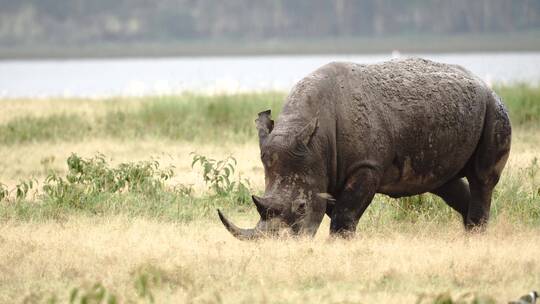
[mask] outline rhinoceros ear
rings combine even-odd
[[[296,136],[297,140],[302,144],[305,146],[307,146],[313,137],[318,127],[318,117],[316,117],[301,130]]]
[[[271,132],[272,131],[274,126],[274,122],[271,118],[271,110],[268,110],[258,113],[258,118],[255,120],[257,129],[258,131],[259,141],[260,147],[265,142],[267,137]]]

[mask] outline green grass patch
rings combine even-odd
[[[109,111],[102,120],[101,135],[124,138],[157,137],[170,139],[200,142],[215,141],[230,141],[241,142],[255,137],[256,131],[253,122],[258,112],[269,109],[279,113],[284,95],[279,93],[265,93],[263,94],[247,94],[212,96],[214,97],[193,95],[162,97],[154,97],[145,99],[141,102],[140,106],[133,110],[123,110]]]
[[[95,102],[107,104],[106,112],[94,118],[79,114],[55,114],[43,117],[27,116],[16,118],[0,126],[0,143],[5,144],[50,141],[79,141],[92,137],[111,137],[117,139],[159,138],[196,142],[231,142],[240,143],[255,140],[256,136],[254,121],[258,112],[271,108],[274,117],[278,116],[283,105],[285,94],[276,92],[210,96],[196,95],[187,95],[160,97],[150,97],[135,99],[108,99]],[[514,127],[536,127],[540,125],[540,87],[522,84],[508,86],[498,85],[495,89],[507,106]]]
[[[503,219],[516,224],[527,226],[540,226],[540,162],[535,158],[527,167],[506,172],[502,177],[493,193],[491,208],[491,219],[495,221]],[[418,223],[424,223],[447,224],[451,221],[462,221],[461,216],[447,205],[441,198],[431,194],[422,194],[416,196],[394,199],[384,195],[377,195],[372,203],[360,221],[360,229],[376,230],[392,224],[401,223],[406,224],[411,227]]]
[[[0,143],[9,144],[14,144],[39,141],[78,141],[92,133],[93,126],[85,117],[73,114],[69,115],[65,114],[54,114],[50,116],[40,117],[26,116],[14,119],[3,125],[0,125]]]
[[[65,176],[58,176],[54,171],[43,181],[30,180],[22,182],[13,189],[2,188],[3,195],[0,199],[0,221],[19,220],[27,221],[62,220],[73,214],[90,216],[125,215],[132,217],[144,217],[173,222],[188,222],[199,219],[216,218],[215,209],[220,208],[231,213],[243,213],[257,219],[257,214],[249,198],[251,193],[258,190],[249,188],[249,180],[233,180],[235,165],[230,158],[222,160],[213,160],[200,155],[194,155],[194,164],[199,164],[203,169],[202,177],[209,189],[202,195],[195,195],[189,186],[179,184],[173,185],[166,183],[173,175],[173,171],[167,168],[161,168],[158,162],[152,160],[133,163],[124,163],[114,167],[110,166],[102,154],[86,159],[73,155],[67,159],[68,171]],[[375,230],[398,224],[409,228],[427,223],[445,225],[452,221],[463,221],[460,216],[435,195],[423,194],[418,196],[395,199],[382,195],[377,196],[360,221],[360,230]],[[527,226],[540,226],[540,164],[535,158],[528,167],[504,175],[494,193],[492,202],[491,217],[495,220],[502,218],[514,223]]]
[[[512,124],[515,126],[527,126],[538,127],[540,120],[540,86],[532,86],[525,84],[517,84],[512,86],[504,86],[500,85],[495,87],[495,91],[499,94],[509,111]]]
[[[188,223],[196,220],[207,219],[214,219],[218,216],[215,209],[219,208],[229,213],[237,213],[255,215],[252,206],[239,204],[233,196],[221,196],[205,195],[200,197],[186,196],[170,191],[163,190],[152,196],[148,196],[138,193],[127,193],[113,194],[109,193],[95,194],[86,198],[83,204],[76,206],[66,201],[57,201],[46,198],[29,199],[0,202],[0,221],[6,222],[12,220],[38,222],[51,220],[62,222],[72,216],[108,216],[123,215],[133,218],[139,217],[153,219],[165,222],[171,222]]]
[[[29,115],[13,119],[0,126],[0,144],[15,144],[31,142],[56,141],[79,141],[92,137],[112,137],[118,139],[159,138],[199,142],[218,141],[225,141],[243,142],[254,138],[256,134],[254,122],[258,112],[270,109],[277,115],[280,111],[284,97],[284,93],[261,93],[211,96],[195,95],[187,95],[160,97],[150,97],[135,99],[110,99],[95,101],[97,106],[105,105],[107,109],[105,114],[92,118],[88,115],[59,113],[43,117]],[[72,100],[75,106],[78,100]]]

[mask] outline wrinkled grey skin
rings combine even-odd
[[[219,212],[220,217],[227,229],[240,239],[253,239],[286,231],[291,234],[315,235],[325,213],[331,218],[330,233],[347,236],[353,234],[361,216],[377,192],[396,198],[430,192],[442,197],[447,204],[462,215],[466,229],[483,228],[488,221],[492,192],[506,163],[510,151],[511,129],[507,111],[495,93],[471,73],[459,66],[443,64],[416,58],[410,58],[369,65],[340,62],[328,63],[297,83],[288,96],[282,112],[274,126],[269,111],[261,112],[257,120],[261,157],[265,170],[266,191],[262,198],[252,197],[261,217],[255,229],[239,229]]]

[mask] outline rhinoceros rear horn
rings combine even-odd
[[[260,232],[255,229],[243,229],[238,227],[228,220],[218,208],[218,215],[221,221],[225,227],[232,235],[240,240],[253,240],[261,237],[262,235]]]
[[[261,147],[264,142],[265,142],[267,137],[271,132],[272,131],[274,126],[274,122],[271,118],[271,110],[268,110],[258,113],[258,117],[255,121],[258,132],[259,138],[259,143]]]
[[[268,212],[268,209],[263,202],[262,198],[252,195],[252,200],[256,207],[259,214],[260,214],[261,218],[265,218]]]

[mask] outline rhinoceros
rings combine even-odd
[[[428,192],[440,197],[463,218],[466,230],[484,230],[489,217],[492,194],[508,158],[511,144],[511,126],[507,112],[499,97],[480,79],[461,66],[439,63],[419,58],[408,58],[367,65],[347,62],[332,62],[321,67],[297,83],[287,97],[281,114],[274,124],[270,110],[259,113],[256,122],[259,137],[260,155],[265,174],[265,192],[263,197],[251,196],[260,216],[258,224],[252,229],[241,229],[230,221],[218,210],[219,217],[226,228],[238,239],[252,239],[280,234],[286,231],[293,235],[315,235],[325,214],[330,217],[330,235],[353,236],[360,218],[377,192],[395,198],[417,195]]]

